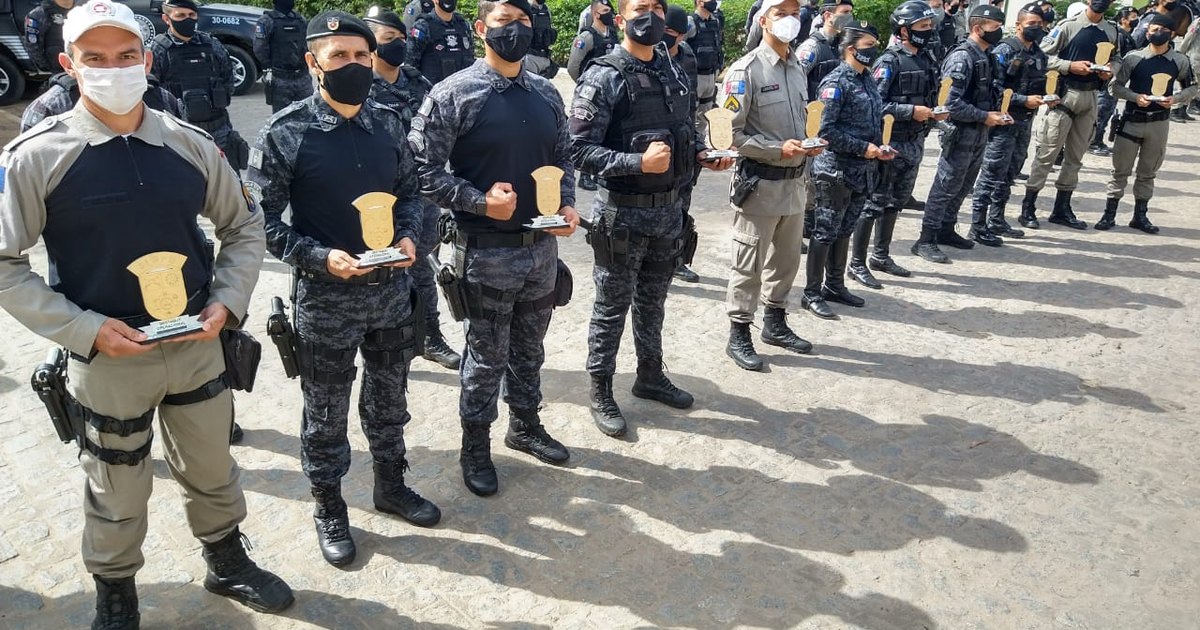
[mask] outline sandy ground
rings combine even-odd
[[[665,330],[666,363],[675,382],[696,394],[696,408],[682,413],[628,395],[635,361],[627,334],[616,383],[633,432],[625,441],[604,437],[590,423],[583,363],[592,290],[588,250],[579,234],[562,245],[576,276],[576,298],[552,323],[544,372],[545,422],[573,451],[569,467],[553,469],[504,448],[493,430],[502,491],[488,500],[467,493],[458,472],[457,376],[418,358],[409,384],[411,483],[445,511],[442,525],[424,531],[372,511],[369,455],[359,429],[350,431],[355,461],[345,484],[360,559],[346,571],[325,565],[316,549],[306,482],[298,466],[300,397],[268,344],[255,393],[236,399],[246,441],[235,450],[251,510],[243,529],[254,542],[253,556],[295,586],[298,603],[282,617],[260,616],[205,592],[199,546],[186,529],[179,494],[156,450],[156,486],[140,588],[145,628],[632,628],[1198,628],[1200,608],[1197,460],[1197,307],[1200,303],[1200,220],[1195,211],[1200,124],[1175,125],[1152,208],[1163,233],[1153,237],[1125,228],[1132,202],[1121,205],[1122,227],[1107,233],[1048,227],[1001,248],[952,253],[954,265],[933,266],[906,253],[920,223],[911,211],[900,220],[896,252],[915,277],[885,280],[884,291],[860,290],[867,308],[835,307],[843,318],[827,323],[793,308],[792,326],[817,346],[810,357],[761,348],[770,366],[766,373],[741,372],[722,354],[728,328],[723,305],[729,251],[726,175],[705,174],[697,195],[700,284],[673,287]],[[93,605],[92,584],[79,559],[81,475],[72,448],[57,442],[27,379],[50,344],[0,316],[0,627],[51,628],[87,625]],[[1089,224],[1098,218],[1109,163],[1087,155],[1075,208]],[[248,327],[263,340],[269,298],[287,293],[287,268],[267,258]],[[258,93],[236,100],[233,116],[241,132],[251,139],[267,115]],[[937,160],[931,152],[917,190],[923,197]],[[456,345],[462,333],[443,315]]]

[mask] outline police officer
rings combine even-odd
[[[78,82],[72,75],[66,72],[60,72],[49,79],[47,89],[28,105],[22,113],[20,129],[22,133],[28,130],[47,117],[64,113],[72,109],[80,98]],[[178,118],[184,117],[179,102],[170,92],[159,86],[153,76],[147,76],[148,85],[143,97],[144,104],[149,108],[168,113]]]
[[[266,103],[272,106],[272,112],[276,112],[293,102],[307,98],[313,93],[312,80],[304,60],[307,22],[300,14],[294,11],[294,0],[273,0],[273,10],[265,11],[256,24],[253,46],[254,55],[265,64],[264,82]]]
[[[809,90],[808,101],[812,102],[818,99],[815,89],[831,71],[841,63],[841,55],[837,54],[835,43],[843,25],[853,19],[853,0],[825,0],[822,6],[822,24],[820,30],[813,33],[799,47],[796,54],[805,72]]]
[[[937,38],[930,51],[936,61],[940,63],[947,53],[957,45],[959,38],[955,20],[947,14],[942,0],[929,0],[928,4],[935,13],[935,24],[934,28]]]
[[[1157,15],[1168,16],[1180,5],[1179,0],[1154,0],[1150,5],[1145,12],[1138,20],[1131,32],[1131,36],[1135,49],[1140,49],[1145,47],[1148,43],[1147,35],[1152,16]],[[1176,28],[1174,20],[1172,20],[1172,31]]]
[[[377,41],[377,47],[373,57],[374,78],[370,96],[376,102],[394,109],[400,114],[406,134],[419,107],[432,86],[417,69],[405,64],[406,45],[402,20],[393,12],[374,6],[368,12],[364,20],[370,27]],[[424,262],[430,254],[438,255],[440,244],[437,225],[442,213],[436,204],[425,199],[423,203],[421,236],[416,245],[418,262],[408,272],[422,299],[425,319],[423,357],[448,369],[458,370],[461,358],[448,344],[440,329],[437,288],[432,267]]]
[[[569,451],[547,433],[537,412],[542,401],[540,372],[545,357],[544,340],[559,291],[567,288],[560,285],[557,238],[572,235],[580,220],[574,208],[574,185],[564,105],[552,82],[521,68],[531,40],[531,10],[526,0],[480,1],[475,33],[485,42],[485,58],[432,90],[414,120],[409,141],[417,157],[423,192],[451,211],[455,225],[455,271],[465,286],[467,352],[462,365],[459,410],[463,432],[460,462],[466,487],[477,496],[489,496],[498,492],[498,480],[490,452],[490,426],[497,419],[500,391],[509,407],[509,426],[504,445],[558,466],[569,460]],[[558,213],[569,223],[568,227],[539,231],[523,227],[539,214],[533,171],[550,165],[563,169]]]
[[[1056,180],[1057,196],[1048,221],[1076,229],[1086,229],[1087,223],[1076,218],[1071,206],[1071,198],[1077,184],[1082,155],[1092,140],[1097,113],[1096,93],[1111,77],[1111,73],[1092,71],[1097,44],[1105,42],[1117,45],[1116,27],[1103,18],[1113,0],[1089,0],[1089,4],[1081,14],[1063,21],[1044,38],[1040,45],[1049,58],[1049,68],[1063,74],[1059,92],[1065,90],[1060,101],[1040,118],[1034,133],[1037,143],[1018,221],[1026,228],[1037,229],[1040,225],[1036,217],[1036,200],[1048,177],[1057,155],[1063,149],[1063,162]],[[1119,64],[1119,54],[1115,50],[1108,66],[1113,67]]]
[[[594,421],[604,434],[615,437],[625,434],[626,422],[612,395],[612,377],[616,369],[616,357],[629,308],[633,303],[633,333],[638,362],[633,394],[682,409],[693,405],[692,395],[677,388],[664,374],[661,334],[667,290],[685,244],[685,218],[679,193],[693,179],[697,162],[714,170],[726,170],[733,161],[727,158],[707,162],[707,147],[696,131],[690,105],[691,90],[659,47],[665,30],[665,3],[658,0],[623,0],[618,20],[626,35],[621,47],[595,62],[576,85],[570,116],[572,146],[575,166],[598,176],[602,187],[595,199],[593,232],[589,235],[595,254],[594,277],[596,296],[589,331],[589,351],[586,367],[591,376],[591,410]]]
[[[1004,212],[1016,177],[1027,156],[1034,116],[1043,103],[1048,59],[1038,45],[1046,33],[1042,11],[1035,2],[1022,7],[1017,15],[1015,34],[1003,39],[991,52],[997,63],[1003,88],[1012,89],[1013,93],[1008,111],[1014,122],[1010,125],[993,127],[988,138],[981,167],[974,186],[972,206],[972,226],[969,237],[986,246],[994,243],[992,236],[1024,237],[1023,231],[1012,227],[1005,219]]]
[[[1155,177],[1164,157],[1170,123],[1167,112],[1172,106],[1185,104],[1196,95],[1197,89],[1190,60],[1184,55],[1172,49],[1170,45],[1175,27],[1174,21],[1163,15],[1151,14],[1146,27],[1147,46],[1126,56],[1109,88],[1114,97],[1127,102],[1114,142],[1112,175],[1107,185],[1107,199],[1103,217],[1094,225],[1097,230],[1107,230],[1115,226],[1116,210],[1136,161],[1136,173],[1134,185],[1134,214],[1129,226],[1152,235],[1160,231],[1147,217],[1149,201],[1153,194]],[[1164,94],[1172,94],[1172,87],[1179,86],[1179,91],[1157,102],[1151,101],[1153,77],[1158,74],[1167,74],[1172,78]]]
[[[594,60],[610,53],[618,43],[618,38],[614,23],[615,16],[609,0],[596,0],[589,6],[594,19],[589,25],[581,29],[573,42],[568,62],[568,72],[573,80],[577,82]]]
[[[804,308],[825,320],[837,317],[826,301],[833,301],[860,308],[866,301],[848,292],[843,281],[849,254],[849,241],[867,198],[875,189],[878,181],[877,160],[892,160],[896,153],[881,150],[882,100],[869,69],[879,56],[877,31],[872,26],[852,21],[845,25],[836,45],[841,62],[814,91],[824,105],[819,136],[828,142],[828,150],[813,158],[812,175],[815,198],[813,230],[806,261],[806,284],[801,303]]]
[[[232,127],[227,111],[234,88],[232,65],[227,52],[223,45],[209,33],[197,30],[198,6],[193,0],[169,0],[163,4],[163,18],[170,30],[156,36],[152,43],[153,65],[152,72],[161,82],[182,104],[186,120],[210,133],[236,171],[247,166],[248,148],[246,143]]]
[[[35,66],[41,71],[54,72],[59,71],[58,55],[64,51],[62,28],[68,12],[74,5],[74,0],[43,0],[27,14],[24,23],[24,45]]]
[[[702,134],[708,122],[703,117],[704,113],[713,108],[716,96],[716,77],[724,67],[724,36],[723,23],[715,14],[718,8],[718,0],[695,0],[695,10],[691,17],[693,30],[688,37],[688,42],[696,56],[698,72],[697,93],[698,101],[697,118]]]
[[[6,184],[0,194],[0,305],[24,326],[71,351],[69,390],[73,413],[84,429],[78,436],[80,467],[88,478],[84,490],[83,560],[98,589],[94,628],[138,628],[140,615],[134,574],[145,564],[141,549],[146,534],[154,468],[149,458],[153,418],[157,409],[167,468],[183,490],[188,523],[201,544],[208,569],[204,588],[263,612],[279,612],[293,603],[293,593],[280,578],[257,567],[246,555],[239,526],[247,514],[238,468],[228,449],[232,405],[230,392],[219,386],[226,366],[218,339],[221,328],[242,322],[260,269],[264,244],[261,215],[206,134],[142,104],[148,66],[137,21],[127,5],[95,0],[73,10],[62,27],[67,50],[58,60],[79,83],[81,103],[70,112],[45,121],[6,146],[0,164]],[[150,344],[140,328],[154,321],[145,304],[165,301],[200,319],[202,330]],[[55,282],[53,289],[30,269],[27,252],[43,239]],[[195,225],[201,215],[212,221],[221,241],[219,254],[210,266],[203,237]],[[146,271],[144,255],[160,257]]]
[[[890,17],[894,42],[877,60],[872,73],[883,101],[883,113],[893,115],[895,119],[890,145],[896,152],[893,160],[881,163],[879,183],[867,200],[853,237],[848,274],[866,287],[878,289],[883,286],[870,271],[875,270],[906,278],[912,274],[890,257],[890,247],[899,212],[913,193],[931,121],[944,121],[949,114],[933,115],[940,72],[929,49],[936,45],[935,14],[924,2],[910,1],[899,5]],[[869,258],[867,252],[874,230],[875,244]]]
[[[408,42],[407,56],[410,64],[417,68],[434,85],[456,72],[470,66],[474,60],[473,42],[469,25],[465,18],[456,11],[458,0],[436,0],[432,11],[419,16],[414,22]]]
[[[301,461],[315,500],[314,524],[322,557],[336,567],[353,562],[356,552],[340,481],[350,468],[350,451],[346,430],[356,357],[361,350],[364,374],[358,410],[373,459],[375,508],[427,528],[440,521],[440,509],[405,485],[406,455],[404,428],[410,419],[405,394],[409,362],[419,350],[421,313],[405,267],[413,264],[422,227],[421,208],[413,158],[402,138],[405,131],[399,113],[367,99],[372,85],[371,56],[377,45],[368,25],[346,12],[332,10],[320,13],[307,24],[307,62],[319,85],[319,92],[276,113],[259,134],[248,174],[252,183],[261,190],[269,252],[293,268],[296,329],[304,406],[301,434]],[[407,255],[406,260],[377,267],[358,268],[356,256],[368,250],[363,238],[366,228],[354,201],[367,193],[391,193],[398,198],[392,209],[393,245]],[[291,225],[281,219],[290,202]]]
[[[1098,112],[1093,139],[1087,150],[1089,154],[1105,157],[1111,155],[1111,149],[1104,143],[1104,136],[1116,109],[1116,99],[1111,96],[1106,89],[1098,90],[1097,101],[1097,108]],[[1118,41],[1118,52],[1123,57],[1137,48],[1134,43],[1131,34],[1133,27],[1138,19],[1137,9],[1130,6],[1119,8],[1113,21],[1117,27]]]
[[[689,27],[688,14],[682,8],[672,5],[667,7],[665,18],[664,44],[666,45],[672,61],[682,73],[686,79],[693,96],[697,94],[698,69],[696,57],[690,46],[684,40]],[[685,214],[690,216],[691,199],[695,184],[697,183],[700,169],[696,167],[691,181],[679,191]],[[698,283],[700,276],[681,260],[674,272],[675,278],[683,282]],[[697,98],[692,98],[693,108],[698,105]]]
[[[533,39],[525,61],[525,68],[548,79],[553,79],[557,74],[559,67],[551,58],[551,47],[557,40],[558,32],[553,26],[551,13],[547,3],[534,0],[530,0],[529,4],[531,13],[533,33]]]
[[[726,352],[740,369],[762,370],[763,360],[754,349],[750,329],[760,299],[766,307],[761,337],[764,343],[802,354],[811,351],[811,344],[794,333],[786,323],[787,298],[800,267],[805,188],[803,181],[807,157],[820,154],[821,148],[807,150],[800,146],[805,136],[807,87],[803,71],[789,46],[801,29],[799,1],[795,0],[765,0],[759,14],[764,41],[758,49],[732,64],[723,84],[722,101],[734,106],[734,141],[739,153],[738,168],[732,189],[734,213],[731,257],[733,264],[726,300],[731,326]]]
[[[963,249],[971,249],[975,242],[956,234],[955,227],[959,209],[978,176],[991,127],[1012,124],[1013,118],[998,111],[1002,94],[997,79],[997,61],[989,50],[1000,42],[1003,36],[1004,12],[990,5],[981,5],[971,10],[969,18],[970,36],[947,56],[942,66],[942,75],[953,80],[946,106],[950,112],[949,123],[952,129],[942,137],[942,151],[934,180],[927,198],[920,237],[912,247],[912,252],[931,262],[948,263],[949,259],[937,245],[941,244]],[[1000,245],[1001,240],[985,228],[975,239],[986,245]]]
[[[403,13],[402,21],[405,26],[406,31],[412,28],[418,17],[434,11],[434,4],[433,0],[411,0],[406,6]]]

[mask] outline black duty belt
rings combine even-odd
[[[633,207],[648,208],[666,206],[674,203],[678,198],[678,191],[674,189],[662,192],[654,193],[631,194],[615,192],[610,190],[601,188],[599,192],[609,205],[617,207]]]
[[[296,69],[273,69],[272,71],[275,75],[287,78],[297,78],[308,73],[307,67],[303,67]]]
[[[1166,121],[1169,120],[1170,110],[1164,109],[1158,112],[1149,112],[1130,107],[1126,107],[1123,117],[1127,122],[1136,123],[1146,123]]]
[[[1099,86],[1096,82],[1088,80],[1081,80],[1068,78],[1063,81],[1067,87],[1075,90],[1088,92],[1097,90]]]
[[[376,267],[368,273],[347,278],[341,278],[328,273],[320,273],[304,269],[296,269],[296,275],[300,278],[312,281],[358,285],[380,285],[403,273],[403,269],[391,267]]]
[[[230,123],[226,113],[223,112],[220,116],[208,121],[188,121],[190,124],[200,128],[208,132],[214,131]]]
[[[499,233],[457,233],[457,239],[458,245],[474,249],[503,248],[517,248],[528,247],[546,238],[551,238],[550,234],[542,230],[528,230],[530,231]]]
[[[775,181],[796,179],[802,177],[806,170],[803,166],[789,167],[780,167],[765,164],[748,159],[743,159],[740,168],[747,176],[756,176],[764,180]]]

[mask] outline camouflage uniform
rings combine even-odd
[[[293,102],[305,99],[313,93],[313,81],[304,60],[306,20],[298,13],[292,10],[285,14],[277,10],[267,10],[256,23],[253,45],[254,56],[265,64],[264,70],[270,71],[270,82],[266,102],[272,106],[272,111],[276,112]]]
[[[270,253],[294,268],[298,279],[295,298],[296,331],[302,345],[311,344],[311,359],[302,360],[301,385],[305,403],[301,432],[303,469],[315,488],[336,487],[350,466],[350,449],[346,434],[351,390],[356,373],[355,358],[361,348],[365,369],[358,410],[373,458],[378,462],[403,462],[405,453],[403,429],[410,418],[405,401],[409,355],[402,351],[404,342],[391,333],[412,319],[412,294],[408,274],[399,269],[381,268],[377,286],[342,281],[329,274],[325,261],[332,247],[356,254],[364,250],[355,210],[349,207],[352,200],[367,192],[391,192],[401,200],[394,208],[395,242],[407,237],[418,242],[421,232],[421,205],[412,157],[405,143],[394,142],[405,135],[401,119],[394,111],[369,100],[353,120],[344,120],[317,94],[289,106],[271,118],[258,137],[248,173],[251,185],[260,187]],[[349,143],[357,135],[355,151],[370,150],[375,153],[354,166],[354,154],[340,155],[335,148]],[[308,214],[340,212],[323,223]],[[330,237],[338,228],[330,223],[352,223],[345,233]],[[284,223],[280,215],[292,203],[292,224]],[[364,183],[354,186],[330,186],[349,179]],[[389,172],[390,161],[395,160],[396,172]],[[379,144],[365,145],[363,137]],[[307,209],[316,204],[328,210]]]
[[[65,51],[62,29],[68,10],[56,4],[53,0],[44,0],[27,13],[24,23],[25,36],[23,43],[35,66],[40,70],[57,73],[61,68],[58,59],[58,54]]]

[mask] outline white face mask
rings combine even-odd
[[[148,86],[145,67],[142,63],[130,66],[117,68],[92,68],[80,65],[73,66],[79,79],[81,93],[100,107],[115,114],[122,115],[131,111],[143,98]]]
[[[772,21],[770,31],[776,38],[783,42],[787,43],[792,41],[799,35],[802,25],[800,20],[794,16],[787,16]]]

